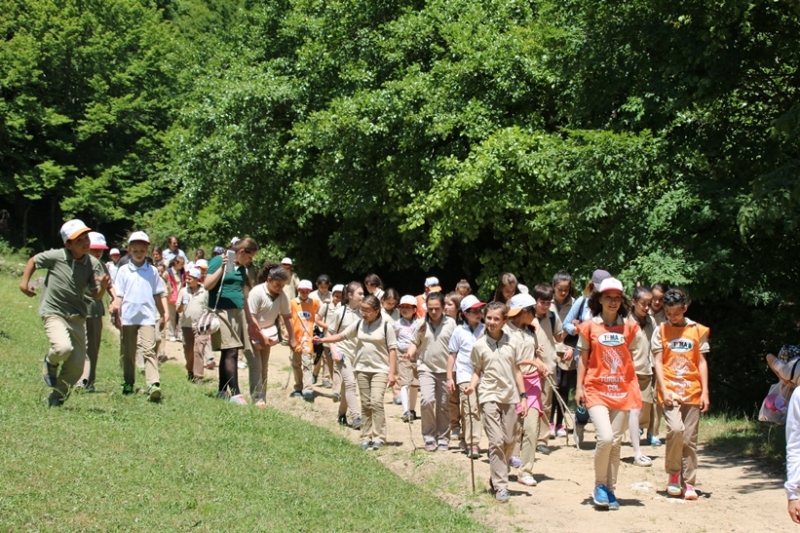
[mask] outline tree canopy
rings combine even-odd
[[[226,241],[234,234],[249,234],[309,266],[343,273],[448,271],[474,279],[487,294],[500,270],[511,270],[530,283],[549,279],[556,270],[567,269],[582,283],[594,268],[605,267],[628,283],[661,281],[688,286],[696,299],[747,306],[799,301],[800,105],[798,101],[800,5],[792,1],[699,0],[679,3],[655,0],[431,1],[279,0],[274,1],[136,0],[0,0],[4,13],[0,48],[0,198],[14,215],[15,231],[9,238],[18,245],[49,245],[63,216],[77,215],[117,236],[136,224],[162,237],[172,232],[192,242]]]

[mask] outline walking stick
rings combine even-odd
[[[568,429],[575,431],[575,427],[573,414],[564,400],[559,393],[552,376],[548,374],[545,378],[547,384],[552,390],[564,414],[564,421],[567,422]],[[567,447],[569,445],[569,434],[567,431],[566,440]],[[576,438],[576,447],[578,444]]]
[[[474,448],[473,433],[473,418],[472,411],[471,407],[470,394],[466,394],[469,412],[470,426],[470,448],[468,451],[468,457],[470,458],[471,476],[472,492],[475,493],[475,482],[474,463],[475,459],[471,456]]]

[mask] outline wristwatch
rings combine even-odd
[[[528,397],[526,393],[520,393],[519,395],[521,399],[527,399]]]

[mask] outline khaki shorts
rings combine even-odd
[[[637,375],[643,404],[644,403],[649,403],[651,404],[655,402],[654,376],[650,375]]]
[[[397,371],[397,380],[399,386],[410,386],[419,387],[418,375],[416,362],[405,361],[401,358],[403,354],[398,354]]]
[[[245,316],[244,309],[218,309],[217,312],[220,322],[220,327],[219,331],[211,335],[212,343],[212,349],[216,351],[234,348],[249,348],[249,342],[246,342],[247,338],[247,329],[245,323]]]

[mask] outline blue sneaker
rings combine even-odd
[[[314,392],[309,390],[303,393],[303,398],[306,402],[310,402],[313,403],[314,401]]]
[[[651,446],[658,446],[662,445],[662,441],[655,435],[648,435],[648,441]]]
[[[609,508],[609,497],[606,485],[601,485],[594,488],[592,499],[595,506],[601,508]]]
[[[289,396],[290,398],[301,397],[303,396],[303,393],[300,391],[294,390]]]
[[[620,506],[619,502],[617,500],[613,491],[608,491],[607,489],[608,505],[609,510],[619,510]]]

